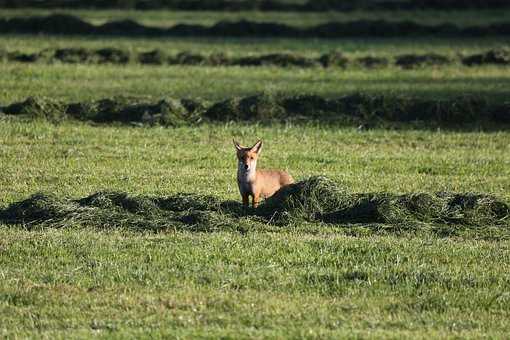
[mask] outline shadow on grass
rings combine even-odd
[[[398,195],[387,193],[352,194],[346,192],[335,183],[324,177],[312,177],[306,180],[284,187],[256,209],[245,208],[237,201],[222,201],[212,196],[192,194],[181,194],[165,197],[134,196],[117,192],[99,192],[84,198],[73,200],[58,198],[52,195],[36,194],[25,200],[14,203],[0,211],[0,223],[18,225],[30,229],[44,227],[56,228],[83,227],[92,227],[100,229],[110,229],[121,228],[139,231],[159,231],[174,230],[198,232],[231,231],[244,233],[253,230],[266,230],[268,225],[274,230],[294,227],[301,224],[311,224],[324,227],[331,226],[346,228],[362,225],[374,232],[398,233],[405,232],[429,232],[443,236],[452,236],[466,230],[482,231],[487,228],[497,228],[510,231],[510,209],[507,203],[492,196],[483,194],[461,193],[412,194]]]

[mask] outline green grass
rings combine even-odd
[[[147,38],[112,37],[47,36],[42,37],[27,35],[1,35],[0,40],[2,47],[9,51],[20,51],[28,53],[38,52],[45,48],[58,48],[81,47],[93,49],[108,47],[115,47],[134,52],[144,52],[155,49],[160,49],[170,53],[189,51],[197,53],[222,53],[232,56],[256,55],[270,53],[292,52],[315,57],[333,50],[338,50],[349,56],[356,57],[370,55],[391,57],[398,54],[419,53],[433,53],[444,54],[453,58],[460,54],[470,54],[509,45],[508,39],[501,37],[469,38],[455,40],[429,37],[401,38],[403,39],[391,38],[321,39],[297,39],[231,38]]]
[[[449,191],[467,191],[486,192],[508,197],[510,185],[507,179],[510,173],[509,133],[405,131],[374,130],[360,133],[355,129],[340,129],[332,127],[279,125],[269,126],[230,124],[169,129],[163,128],[100,127],[75,122],[55,125],[45,122],[2,121],[0,132],[2,174],[0,181],[0,195],[4,204],[22,199],[37,191],[51,192],[61,196],[79,197],[104,189],[145,194],[164,194],[182,192],[212,194],[223,199],[238,199],[238,191],[235,179],[236,160],[231,140],[234,136],[247,145],[262,137],[266,144],[259,165],[268,168],[286,168],[298,179],[319,174],[327,176],[341,183],[350,192],[386,191],[395,193]]]
[[[313,93],[329,97],[355,92],[414,95],[426,98],[445,98],[467,94],[475,94],[504,100],[508,93],[506,89],[510,84],[510,68],[489,66],[485,67],[471,67],[447,66],[435,69],[427,68],[417,70],[405,71],[393,67],[371,71],[360,69],[300,69],[272,67],[263,68],[223,67],[142,66],[138,65],[121,66],[95,65],[69,65],[63,64],[45,65],[5,63],[0,78],[5,90],[0,91],[0,102],[5,105],[17,100],[23,100],[28,94],[50,97],[56,99],[73,100],[97,99],[119,95],[187,98],[199,97],[210,100],[219,100],[234,96],[243,96],[261,92],[295,94]]]
[[[253,234],[244,236],[227,233],[135,235],[128,233],[100,233],[88,231],[62,231],[28,232],[4,229],[0,243],[3,251],[0,260],[4,277],[1,287],[2,336],[63,338],[99,336],[105,338],[183,336],[250,338],[275,337],[333,337],[344,336],[381,337],[504,337],[509,331],[508,267],[510,251],[507,243],[495,243],[430,239],[407,239],[387,237],[363,238],[294,234]]]

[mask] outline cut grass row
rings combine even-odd
[[[495,9],[508,8],[508,4],[503,0],[492,0],[486,3],[475,0],[466,0],[461,3],[453,2],[435,2],[416,0],[391,0],[387,1],[369,0],[348,3],[336,0],[317,1],[297,0],[257,0],[253,1],[243,0],[207,0],[197,1],[175,0],[135,0],[120,3],[114,0],[100,1],[78,1],[70,3],[64,0],[52,0],[41,3],[36,0],[29,0],[21,2],[14,1],[7,2],[5,6],[9,8],[44,8],[48,9],[73,8],[78,8],[102,10],[108,9],[177,10],[202,11],[206,10],[217,11],[253,11],[257,10],[269,12],[273,11],[286,12],[323,12],[336,11],[347,12],[357,10],[418,10],[429,9],[452,10],[479,9]]]
[[[56,13],[74,15],[96,24],[102,24],[108,21],[128,19],[135,20],[146,25],[160,27],[169,26],[180,23],[211,25],[222,20],[236,21],[243,19],[248,19],[259,22],[278,22],[296,26],[307,27],[331,21],[345,22],[355,20],[371,20],[410,21],[430,25],[447,23],[452,23],[463,27],[473,25],[482,25],[504,21],[509,17],[510,9],[486,10],[470,10],[451,11],[429,10],[403,11],[364,11],[309,13],[304,12],[266,12],[250,11],[228,12],[195,11],[149,10],[145,11],[125,10],[86,10],[64,9],[55,10],[41,9],[1,9],[0,18],[24,17],[40,15],[44,16]]]
[[[276,122],[293,122],[297,124],[313,122],[338,126],[357,126],[361,129],[380,127],[395,128],[442,128],[463,130],[476,129],[504,130],[510,123],[510,108],[506,103],[502,103],[478,96],[466,96],[444,100],[424,100],[416,97],[382,96],[375,96],[356,94],[329,99],[315,95],[302,95],[290,96],[266,94],[261,94],[241,98],[235,97],[215,102],[211,102],[188,98],[179,99],[169,98],[158,99],[153,101],[133,98],[106,98],[96,101],[87,101],[68,103],[47,98],[30,97],[23,101],[0,107],[1,118],[44,119],[57,123],[67,120],[75,120],[106,124],[117,123],[136,125],[176,127],[186,125],[196,125],[206,122],[247,122],[268,124]]]
[[[396,55],[390,60],[384,57],[376,56],[367,56],[351,59],[338,51],[333,51],[313,58],[293,53],[260,54],[251,56],[230,57],[223,53],[206,55],[202,53],[192,53],[185,51],[172,55],[160,49],[156,49],[133,54],[127,50],[111,47],[93,50],[82,48],[43,49],[34,53],[26,53],[19,51],[0,51],[0,61],[31,63],[39,62],[51,64],[57,62],[67,63],[104,64],[119,64],[138,63],[152,65],[190,65],[213,66],[268,66],[308,68],[313,67],[340,67],[344,68],[348,66],[371,68],[386,67],[391,63],[403,69],[409,69],[430,66],[441,66],[458,63],[469,66],[486,65],[510,65],[510,49],[506,48],[495,49],[472,55],[459,55],[454,59],[437,53]]]
[[[429,235],[448,237],[500,240],[510,238],[510,204],[492,195],[467,193],[438,193],[434,194],[418,193],[399,195],[385,192],[354,194],[347,191],[336,183],[322,176],[315,176],[289,185],[265,201],[257,208],[244,208],[239,201],[222,201],[212,195],[200,195],[192,193],[181,193],[164,197],[133,195],[121,192],[107,191],[94,193],[86,197],[67,200],[51,194],[37,193],[26,199],[12,204],[0,211],[0,224],[22,226],[28,230],[59,228],[79,229],[84,227],[99,230],[128,230],[140,232],[162,232],[175,231],[198,232],[216,232],[225,231],[245,233],[268,231],[277,232],[303,225],[299,230],[311,232],[330,229],[340,234],[358,235],[409,235],[425,237]]]
[[[111,36],[166,37],[259,37],[272,38],[276,37],[305,38],[383,37],[421,36],[462,37],[506,36],[510,34],[509,25],[507,21],[490,24],[465,26],[461,27],[450,23],[431,25],[405,21],[363,20],[344,22],[327,22],[317,25],[308,27],[294,26],[276,22],[258,22],[249,20],[229,21],[220,21],[212,25],[192,24],[178,24],[170,26],[160,27],[147,26],[131,20],[110,21],[100,25],[95,25],[91,23],[73,15],[56,14],[47,16],[0,18],[0,33],[15,34],[44,34],[96,36],[101,35]]]

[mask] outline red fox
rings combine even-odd
[[[286,171],[268,170],[256,170],[257,160],[262,147],[262,140],[257,141],[254,146],[246,148],[241,146],[234,140],[233,140],[237,153],[238,162],[237,179],[238,184],[243,203],[246,208],[249,204],[249,196],[252,196],[252,204],[255,209],[258,205],[262,197],[267,198],[271,196],[283,186],[294,183],[293,179]]]

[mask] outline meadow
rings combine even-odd
[[[452,233],[431,232],[429,227],[438,221],[425,221],[416,228],[398,232],[378,223],[326,224],[303,219],[284,225],[239,216],[239,224],[252,226],[244,229],[218,227],[214,231],[171,228],[154,231],[137,219],[138,228],[122,227],[122,221],[104,221],[104,225],[77,223],[8,221],[0,215],[0,336],[8,338],[272,338],[455,338],[506,337],[510,330],[510,235],[509,216],[500,218],[497,225],[440,222],[443,229],[455,229]],[[0,206],[2,210],[39,192],[65,199],[79,199],[97,192],[120,192],[158,198],[183,193],[210,195],[221,201],[240,201],[235,177],[236,163],[232,137],[247,145],[261,138],[264,144],[259,167],[287,169],[297,180],[324,175],[347,193],[411,194],[444,192],[488,194],[510,204],[510,134],[507,126],[448,126],[421,124],[365,127],[331,124],[326,121],[204,121],[194,125],[168,127],[133,124],[99,124],[68,119],[59,122],[0,114]],[[260,93],[315,94],[329,98],[355,93],[413,96],[433,100],[475,95],[508,106],[510,67],[502,65],[464,66],[458,63],[405,70],[392,66],[370,70],[355,67],[341,68],[158,66],[97,64],[22,63],[4,61],[0,63],[0,107],[33,96],[65,101],[83,101],[124,96],[158,100],[162,98],[200,98],[211,101]],[[204,53],[223,52],[235,56],[275,52],[296,52],[313,56],[337,49],[349,56],[439,52],[451,56],[507,46],[508,37],[447,39],[434,37],[411,39],[260,39],[152,38],[14,35],[0,35],[0,44],[4,49],[31,52],[60,47],[116,47],[138,52],[158,48],[174,53],[186,50]],[[396,13],[313,13],[210,13],[158,11],[71,11],[76,15],[99,22],[107,19],[133,17],[149,25],[248,17],[305,24],[362,17],[392,19]],[[501,20],[505,11],[461,12],[406,12],[399,18],[426,22],[487,23]],[[5,10],[2,16],[48,14],[40,10]]]

